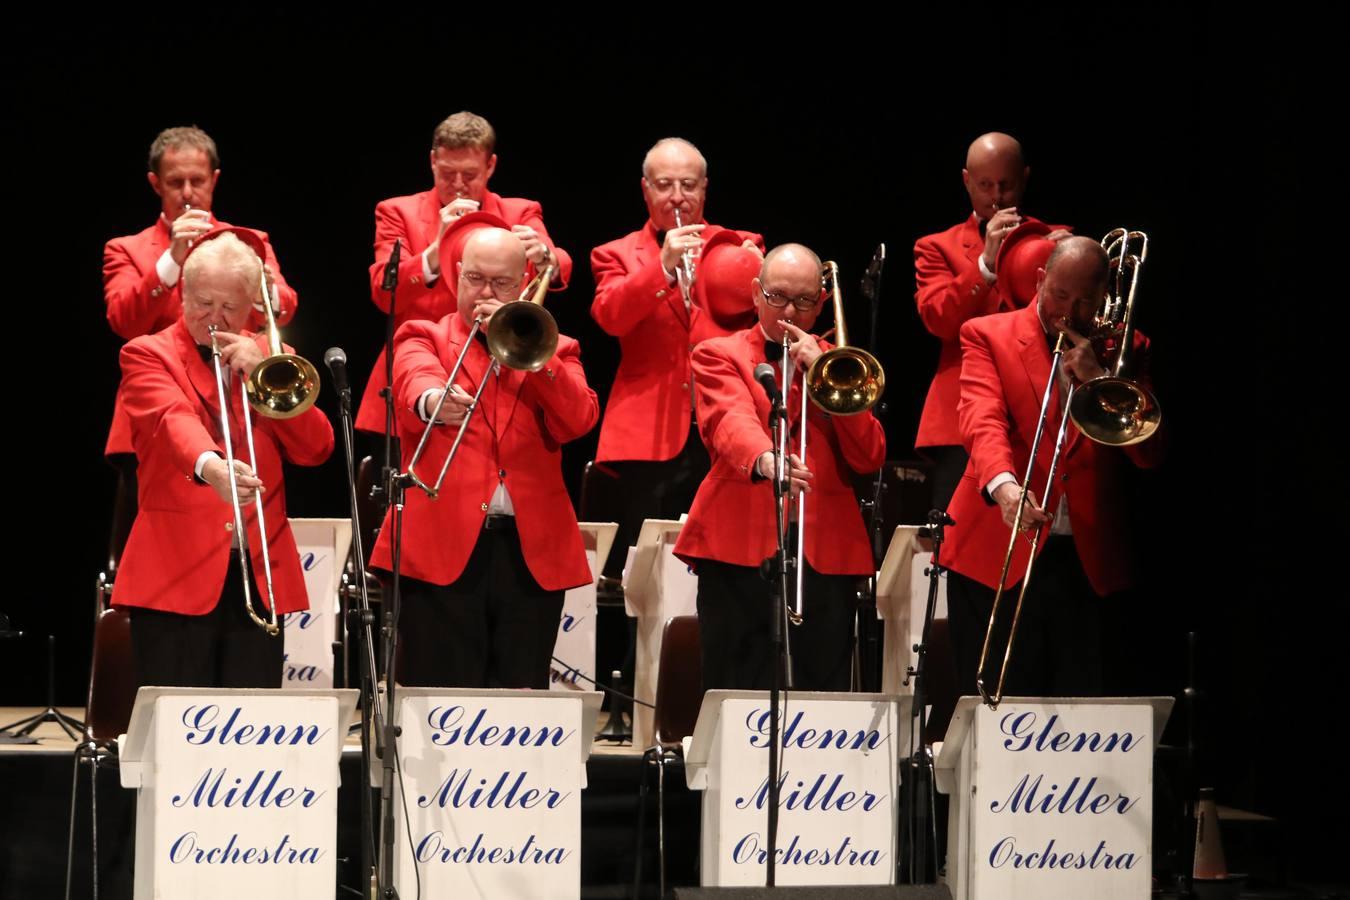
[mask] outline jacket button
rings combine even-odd
[[[480,507],[481,511],[486,513],[488,510],[488,503],[483,502]]]
[[[225,522],[225,530],[232,532],[234,527],[234,522]]]
[[[504,469],[499,469],[499,478],[503,479],[506,477],[506,473]]]
[[[660,289],[656,294],[656,298],[662,298],[666,295],[667,291],[666,289]]]
[[[689,389],[689,384],[686,382],[681,385],[682,389],[687,390]]]

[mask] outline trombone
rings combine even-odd
[[[805,465],[807,450],[807,429],[808,400],[827,414],[849,416],[867,412],[879,400],[884,389],[884,371],[878,361],[868,352],[848,345],[838,265],[832,259],[822,265],[822,290],[828,290],[832,295],[835,324],[836,346],[820,355],[804,374],[801,396],[799,457]],[[795,569],[796,587],[794,606],[788,613],[789,622],[801,625],[803,612],[804,543],[806,491],[798,494],[796,565]],[[785,397],[790,390],[793,374],[789,340],[785,332],[783,343],[783,388]],[[780,439],[780,455],[786,468],[787,447],[785,434]]]
[[[446,399],[482,325],[481,317],[475,318],[468,336],[442,390],[440,397],[406,469],[407,478],[434,500],[438,495],[448,469],[460,446],[485,386],[492,375],[497,374],[502,366],[523,371],[537,371],[553,356],[559,339],[556,321],[541,304],[557,266],[550,262],[524,289],[517,300],[504,304],[493,313],[487,329],[486,344],[493,363],[481,379],[434,484],[429,485],[415,473],[415,466],[421,458]]]
[[[1145,386],[1123,376],[1127,352],[1133,338],[1133,311],[1139,273],[1147,256],[1147,234],[1117,227],[1100,241],[1108,256],[1108,290],[1086,333],[1094,348],[1114,346],[1116,355],[1110,371],[1076,388],[1070,380],[1066,393],[1052,457],[1041,497],[1046,509],[1050,509],[1050,494],[1071,418],[1085,437],[1108,446],[1127,446],[1151,437],[1162,421],[1157,401]],[[984,684],[984,672],[995,623],[1018,536],[1021,532],[1027,497],[1066,340],[1062,331],[1057,339],[1020,493],[1015,518],[993,603],[976,674],[977,689],[986,704],[996,709],[1002,699],[1005,680],[1022,608],[1044,526],[1037,527],[1031,537],[1030,550],[1021,583],[996,688],[991,694]]]

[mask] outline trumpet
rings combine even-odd
[[[693,301],[693,290],[696,274],[693,250],[684,250],[681,255],[681,261],[676,271],[676,276],[686,307],[691,306]],[[676,227],[684,227],[678,206],[674,211],[674,216]]]
[[[1109,446],[1125,446],[1140,442],[1154,433],[1162,421],[1159,407],[1150,390],[1122,375],[1133,334],[1133,312],[1138,276],[1146,257],[1148,240],[1145,233],[1117,228],[1100,241],[1109,258],[1108,291],[1098,312],[1084,329],[1094,348],[1116,343],[1116,355],[1110,372],[1078,386],[1068,383],[1054,448],[1041,497],[1047,509],[1070,418],[1088,439]],[[1019,591],[996,687],[991,693],[985,686],[984,673],[994,628],[1017,540],[1021,531],[1030,484],[1066,342],[1065,334],[1059,334],[1053,351],[1051,365],[1021,487],[1014,522],[993,603],[976,674],[977,688],[986,705],[996,709],[1001,700],[1018,624],[1044,526],[1038,527],[1031,536],[1030,551]]]
[[[502,305],[492,315],[486,334],[487,349],[493,360],[488,371],[480,381],[434,484],[429,485],[416,474],[415,467],[421,458],[446,399],[482,325],[481,318],[475,318],[468,336],[454,364],[405,472],[409,481],[426,492],[430,500],[437,497],[449,467],[457,453],[487,382],[502,366],[523,371],[537,371],[554,355],[558,340],[556,320],[541,305],[557,266],[550,262],[524,289],[517,300]]]

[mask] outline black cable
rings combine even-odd
[[[582,672],[553,655],[551,659],[569,671],[573,672],[579,677],[594,685],[615,695],[650,708],[655,709],[654,703],[643,701],[587,676]]]

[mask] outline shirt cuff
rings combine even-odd
[[[157,274],[163,284],[170,288],[176,285],[181,273],[181,267],[174,260],[170,250],[165,250],[155,264]]]
[[[987,494],[991,500],[995,497],[995,491],[1004,484],[1010,482],[1016,484],[1018,479],[1010,472],[1005,471],[997,475],[986,485],[985,489]]]
[[[415,410],[420,419],[424,422],[430,422],[430,412],[427,405],[428,398],[439,390],[434,388],[428,388],[421,396],[418,400]]]
[[[439,273],[433,273],[430,268],[427,255],[430,248],[422,252],[421,256],[422,264],[422,270],[425,284],[429,286],[435,282],[439,277]]]
[[[205,464],[213,459],[220,459],[219,454],[213,450],[209,450],[202,453],[198,458],[194,466],[194,477],[205,484],[205,480],[202,475]]]
[[[987,282],[992,283],[996,282],[996,274],[988,269],[985,263],[983,253],[978,258],[978,267],[981,275]]]
[[[662,264],[661,268],[668,285],[675,285],[677,282],[677,275],[668,270]]]

